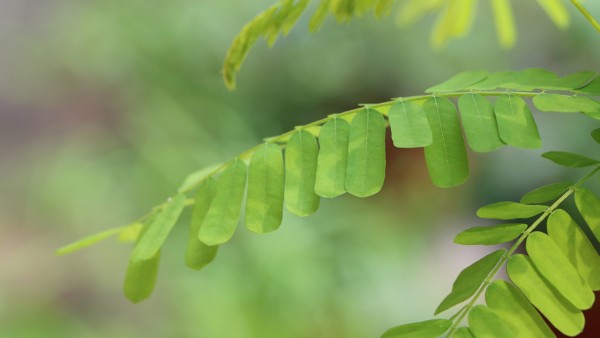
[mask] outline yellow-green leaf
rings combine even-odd
[[[553,112],[568,113],[581,112],[600,113],[600,102],[599,102],[587,97],[577,96],[571,96],[556,94],[541,94],[533,97],[533,102],[537,109],[544,112]]]
[[[407,0],[402,2],[403,6],[398,12],[398,15],[396,20],[399,25],[403,27],[407,27],[413,24],[419,20],[425,15],[429,13],[437,10],[447,2],[444,0]]]
[[[520,202],[524,204],[538,204],[547,202],[555,200],[568,190],[572,183],[568,182],[560,182],[540,187],[527,193],[521,198]]]
[[[481,305],[476,305],[469,312],[468,318],[470,330],[474,335],[475,337],[496,338],[516,337],[515,333],[506,324],[494,311],[488,307]]]
[[[500,45],[505,48],[512,48],[516,39],[516,28],[514,20],[513,12],[510,0],[492,0],[491,5],[492,3],[493,14],[495,22],[497,34],[500,42]]]
[[[138,239],[141,232],[143,228],[143,224],[139,222],[135,222],[121,229],[121,230],[118,235],[118,241],[121,242],[125,243],[134,242]]]
[[[350,124],[341,118],[334,117],[323,125],[319,134],[319,141],[320,147],[317,166],[315,189],[316,194],[322,197],[331,198],[336,197],[346,192],[345,184],[350,128]]]
[[[444,319],[434,319],[421,322],[413,323],[394,327],[384,333],[381,338],[436,338],[445,333],[449,329],[452,324],[452,321]]]
[[[542,154],[542,158],[543,157],[552,161],[557,164],[564,166],[571,167],[580,168],[592,166],[600,164],[600,161],[593,159],[589,158],[585,156],[573,153],[561,151],[551,151]]]
[[[523,99],[517,96],[506,94],[502,94],[497,100],[494,107],[501,139],[507,144],[517,147],[528,148],[538,148],[542,146],[536,123],[529,108]]]
[[[577,208],[581,214],[594,235],[596,239],[600,240],[600,200],[594,193],[590,191],[585,188],[579,188],[575,193],[575,201]]]
[[[548,206],[542,205],[532,205],[524,204],[508,201],[504,202],[498,202],[479,208],[476,215],[481,218],[497,219],[501,220],[522,219],[533,217],[545,211]]]
[[[115,228],[102,231],[98,233],[87,236],[78,240],[74,242],[57,249],[55,253],[58,255],[65,255],[79,250],[95,244],[101,241],[111,237],[121,232],[123,228]]]
[[[498,125],[492,104],[483,96],[475,94],[465,94],[460,97],[458,101],[459,110],[461,114],[463,125],[468,142],[472,150],[476,152],[490,152],[504,146],[499,134]]]
[[[294,133],[290,139],[286,147],[285,160],[285,201],[287,209],[291,212],[299,216],[307,216],[313,213],[318,209],[320,202],[320,198],[315,192],[315,187],[318,152],[318,145],[314,136],[306,130],[301,130]]]
[[[317,32],[323,24],[329,12],[330,5],[332,0],[321,0],[319,6],[313,15],[310,21],[309,26],[309,31],[313,33]]]
[[[517,238],[527,228],[527,224],[514,224],[501,224],[490,226],[481,226],[470,228],[461,232],[455,237],[454,242],[463,245],[495,245],[511,241]]]
[[[149,297],[152,293],[156,282],[160,258],[160,249],[150,259],[142,260],[136,260],[132,257],[129,262],[124,283],[124,294],[132,303],[137,303]]]
[[[471,331],[468,327],[459,327],[455,332],[452,337],[455,338],[475,338],[472,332]]]
[[[222,163],[217,163],[201,169],[188,175],[178,190],[178,193],[181,193],[190,189],[194,186],[199,183],[209,175],[215,171],[222,166]]]
[[[487,77],[489,73],[486,71],[467,71],[455,75],[449,79],[437,85],[431,87],[425,90],[426,93],[434,93],[451,92],[458,91],[464,89],[469,86],[481,81]]]
[[[545,11],[550,18],[554,23],[558,27],[563,29],[569,26],[570,21],[570,17],[568,11],[560,0],[537,0],[539,4]]]
[[[419,104],[409,101],[400,101],[391,106],[388,116],[394,146],[400,148],[412,148],[428,146],[432,143],[433,139],[431,129],[427,120],[425,113]]]
[[[199,240],[198,236],[200,227],[202,226],[209,209],[215,193],[215,180],[211,177],[201,183],[194,199],[195,203],[190,224],[188,242],[185,257],[185,262],[187,266],[195,270],[199,270],[214,260],[218,250],[218,246],[209,246]]]

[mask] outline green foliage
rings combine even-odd
[[[318,145],[314,136],[306,130],[300,130],[292,136],[286,148],[285,165],[285,201],[287,209],[291,212],[299,216],[307,216],[315,212],[318,208],[321,200],[314,190],[314,185],[316,181],[316,176],[318,152]]]
[[[509,223],[507,224],[501,224],[490,226],[479,226],[467,229],[457,235],[454,240],[455,243],[465,245],[494,245],[512,241],[522,234],[528,226],[526,224],[518,223]]]
[[[458,103],[467,140],[471,149],[476,152],[489,152],[497,149],[505,145],[500,136],[496,118],[492,104],[483,96],[475,94],[465,94],[459,98]]]
[[[521,198],[520,202],[526,204],[539,204],[548,202],[556,199],[564,193],[573,183],[567,182],[559,182],[537,188],[527,193]]]
[[[319,142],[320,148],[318,157],[315,187],[315,193],[321,197],[332,198],[343,194],[347,191],[345,186],[347,165],[350,126],[348,122],[340,118],[334,116],[331,120],[324,124],[319,133]]]
[[[568,152],[558,151],[545,152],[542,156],[543,157],[552,161],[557,164],[564,166],[570,167],[581,168],[592,166],[600,163],[599,161],[581,155]]]
[[[436,319],[415,323],[394,327],[383,334],[382,338],[437,338],[449,329],[452,324],[452,321],[441,319]]]
[[[501,220],[522,219],[533,217],[543,212],[547,207],[543,205],[530,205],[507,201],[503,202],[498,202],[480,208],[477,212],[477,216],[481,218],[497,219]]]
[[[429,146],[433,141],[432,131],[422,108],[419,104],[409,101],[400,101],[392,105],[388,113],[388,117],[394,146],[398,148],[415,148]]]

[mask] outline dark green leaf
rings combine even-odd
[[[517,238],[527,228],[527,224],[499,224],[492,226],[483,226],[475,227],[465,230],[457,235],[454,240],[455,243],[463,245],[495,245],[511,241]]]
[[[199,270],[214,260],[219,246],[208,246],[199,240],[199,230],[203,223],[210,207],[213,198],[215,193],[215,180],[211,177],[200,184],[194,200],[195,204],[190,224],[188,242],[185,257],[185,262],[187,266],[195,270]]]
[[[453,285],[451,293],[447,295],[438,307],[435,312],[436,315],[470,298],[477,290],[497,264],[501,258],[507,251],[503,249],[492,252],[463,270],[459,275]]]
[[[105,230],[98,233],[87,236],[78,240],[74,242],[57,249],[55,253],[58,255],[65,255],[79,250],[90,246],[117,234],[121,232],[123,228],[114,228],[112,229]]]
[[[437,186],[442,187],[451,187],[456,186],[466,181],[469,175],[469,168],[466,150],[456,110],[453,103],[447,98],[433,96],[422,105],[425,112],[431,128],[433,137],[433,143],[425,148],[425,156],[429,173],[433,183]]]
[[[517,219],[530,218],[544,212],[547,206],[541,205],[530,205],[507,201],[505,202],[500,202],[481,207],[477,212],[477,216],[481,218],[497,219],[504,220]]]
[[[570,96],[555,94],[542,94],[534,97],[533,102],[537,109],[544,112],[574,113],[581,112],[600,113],[600,102],[591,99],[587,97],[577,96]]]
[[[428,146],[432,143],[432,132],[422,107],[418,104],[410,101],[399,101],[390,108],[388,115],[393,142],[395,147],[402,148],[412,148]]]
[[[538,204],[547,202],[555,200],[568,190],[572,183],[568,182],[560,182],[541,187],[533,190],[527,193],[521,198],[520,202],[526,204]]]
[[[435,319],[426,321],[397,326],[386,331],[381,338],[436,338],[445,333],[449,329],[452,324],[452,321],[444,319]]]
[[[591,134],[592,138],[598,143],[600,144],[600,128],[592,131]]]
[[[581,214],[594,235],[596,239],[600,240],[600,199],[592,192],[584,188],[579,188],[575,193],[575,201],[577,208]]]
[[[449,79],[440,84],[436,85],[425,90],[426,93],[434,93],[449,92],[458,91],[483,80],[488,76],[488,71],[468,71],[457,74]]]
[[[124,283],[124,294],[132,303],[137,303],[149,297],[152,293],[156,282],[160,258],[160,249],[154,256],[149,259],[143,260],[134,260],[132,256],[129,262]]]
[[[468,318],[470,330],[475,337],[498,338],[516,337],[515,332],[513,332],[499,316],[491,309],[482,305],[477,305],[470,310]]]
[[[318,145],[314,136],[306,130],[300,130],[293,134],[286,147],[285,160],[285,201],[287,209],[291,212],[299,216],[307,216],[313,213],[318,209],[320,202],[320,198],[315,192],[315,186],[318,152]]]
[[[463,123],[463,127],[465,131],[468,143],[473,151],[480,152],[489,152],[495,150],[504,145],[499,135],[498,127],[492,104],[483,96],[475,94],[465,94],[459,98],[458,104]]]
[[[507,144],[517,147],[528,148],[537,148],[541,147],[541,142],[536,123],[527,105],[523,99],[517,96],[508,94],[502,94],[497,100],[494,107],[501,139]]]
[[[317,168],[316,174],[315,193],[322,197],[331,198],[336,197],[346,192],[345,186],[349,139],[350,126],[348,122],[340,118],[334,117],[323,125],[320,130],[319,137],[320,151],[319,149]]]
[[[595,165],[600,164],[600,161],[586,157],[585,156],[573,153],[561,151],[550,151],[543,154],[541,156],[552,161],[555,163],[563,166],[579,168],[587,167]]]

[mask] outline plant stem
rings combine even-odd
[[[580,0],[571,0],[571,2],[582,14],[593,27],[599,32],[600,32],[600,25],[587,9],[578,1]]]
[[[528,236],[553,212],[572,194],[586,181],[600,170],[600,165],[597,166],[577,182],[568,188],[566,192],[561,195],[554,203],[544,210],[544,211],[523,233],[505,254],[502,256],[497,264],[484,281],[479,287],[477,291],[469,302],[469,303],[459,310],[459,314],[454,320],[449,332],[446,337],[450,338],[474,305],[477,300],[490,283],[497,273]]]

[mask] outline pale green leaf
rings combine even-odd
[[[160,249],[150,259],[142,260],[136,260],[132,257],[129,261],[124,283],[124,294],[132,303],[137,303],[149,297],[152,293],[156,282],[160,258]]]
[[[351,194],[360,197],[364,197],[372,195],[379,192],[384,183],[386,162],[385,153],[385,135],[386,129],[384,117],[374,109],[365,108],[356,114],[350,125],[349,142],[345,186],[347,191]]]
[[[198,189],[195,198],[195,203],[190,224],[188,241],[185,256],[185,262],[187,266],[195,270],[199,270],[214,260],[219,246],[208,246],[198,239],[199,230],[203,223],[210,207],[215,194],[214,190],[216,183],[212,177],[202,182]]]
[[[431,320],[397,326],[386,331],[381,338],[437,338],[446,332],[452,324],[452,321],[444,319],[434,319]]]
[[[459,327],[454,333],[452,337],[455,338],[475,338],[471,331],[468,327]]]
[[[470,330],[475,337],[490,338],[499,338],[516,337],[515,333],[511,330],[501,318],[491,308],[481,305],[475,305],[469,312],[468,318]]]
[[[548,206],[542,205],[532,205],[524,204],[508,201],[504,202],[498,202],[479,208],[476,215],[481,218],[497,219],[501,220],[522,219],[533,217],[545,211]]]
[[[513,47],[516,39],[516,27],[514,19],[513,12],[510,0],[492,0],[491,5],[492,3],[493,14],[498,38],[502,47],[507,48]]]
[[[561,0],[537,0],[539,4],[545,11],[550,18],[554,23],[558,27],[563,29],[569,26],[570,21],[570,17],[568,12]]]
[[[487,287],[485,297],[486,303],[514,333],[514,338],[531,338],[535,337],[546,338],[554,338],[556,337],[540,315],[520,291],[513,285],[503,280],[496,280]]]
[[[483,70],[481,71],[469,71],[460,73],[455,75],[449,79],[437,85],[431,87],[425,90],[426,93],[433,93],[452,92],[461,90],[469,86],[481,81],[487,77],[489,73]]]
[[[331,198],[336,197],[346,192],[345,184],[350,128],[350,124],[341,118],[334,117],[322,126],[319,135],[319,141],[320,147],[317,166],[315,189],[316,194],[322,197]]]
[[[581,311],[576,308],[551,286],[543,276],[538,272],[530,258],[524,255],[518,254],[510,258],[507,265],[507,272],[512,281],[516,284],[530,302],[560,331],[569,336],[574,336],[582,332],[585,320]]]
[[[453,284],[451,292],[444,299],[435,311],[436,315],[459,304],[468,299],[473,295],[498,263],[503,255],[507,252],[503,249],[492,252],[463,270],[459,275]]]
[[[577,270],[580,276],[582,276],[591,288],[596,291],[600,289],[600,257],[594,247],[590,242],[585,234],[565,210],[555,210],[548,219],[547,224],[548,234],[563,252],[570,262]]]
[[[483,96],[475,94],[465,94],[460,97],[458,101],[459,111],[460,111],[467,140],[472,150],[476,152],[490,152],[504,146],[504,144],[500,137],[496,118],[492,104]]]
[[[222,244],[228,241],[233,235],[237,226],[240,216],[247,176],[247,168],[243,160],[236,158],[221,172],[215,183],[215,192],[209,209],[199,229],[198,236],[199,240],[205,244],[210,246]]]
[[[402,148],[411,148],[422,147],[430,145],[433,141],[431,129],[427,120],[425,113],[419,104],[409,101],[398,101],[389,110],[388,115],[393,143],[395,147]]]
[[[54,252],[58,255],[65,255],[79,250],[88,247],[113,236],[121,232],[123,228],[115,228],[102,231],[98,233],[87,236],[67,245],[60,248]]]
[[[507,144],[517,147],[528,148],[537,148],[541,147],[541,141],[536,123],[529,108],[523,99],[517,96],[507,94],[503,94],[497,99],[494,107],[501,139]]]
[[[181,214],[185,206],[186,198],[184,194],[178,194],[169,201],[166,204],[158,213],[151,223],[149,223],[137,242],[133,250],[131,259],[135,261],[140,260],[148,260],[155,256],[162,246]]]
[[[119,242],[127,243],[131,242],[135,242],[138,239],[141,232],[143,228],[143,224],[139,222],[135,222],[123,228],[122,229],[119,233],[117,238]]]
[[[466,181],[469,175],[469,168],[467,154],[461,129],[456,110],[453,103],[447,98],[433,96],[425,101],[423,108],[432,131],[433,141],[431,145],[425,147],[425,156],[429,173],[433,183],[437,186],[442,187],[451,187],[456,186]]]
[[[557,112],[562,113],[581,112],[600,113],[600,102],[599,102],[587,97],[577,96],[571,96],[556,94],[541,94],[533,97],[533,102],[537,109],[544,112]]]
[[[600,128],[592,131],[591,134],[592,138],[598,143],[600,144]]]
[[[561,151],[551,151],[542,154],[542,158],[543,157],[555,163],[563,166],[579,168],[587,167],[596,165],[600,164],[600,161],[586,157],[585,156],[573,153]]]
[[[279,145],[271,143],[264,143],[252,156],[249,167],[248,180],[248,187],[245,216],[245,224],[248,230],[261,234],[273,231],[279,228],[283,215],[284,187],[284,162],[282,152]]]
[[[568,182],[560,182],[540,187],[527,193],[521,198],[520,202],[524,204],[539,204],[555,200],[568,190],[572,183]]]
[[[490,226],[481,226],[470,228],[461,232],[455,237],[454,242],[463,245],[495,245],[511,241],[517,238],[527,228],[527,224],[514,224],[501,224]]]
[[[201,169],[188,175],[178,190],[178,193],[181,193],[190,189],[208,176],[222,166],[222,163],[218,163]]]
[[[575,193],[575,201],[577,208],[581,214],[597,240],[600,240],[600,200],[594,193],[590,191],[585,188],[579,188]]]
[[[301,130],[294,133],[290,139],[286,147],[285,158],[285,203],[288,210],[293,213],[299,216],[307,216],[317,211],[320,203],[320,198],[315,192],[315,186],[318,152],[318,145],[314,136],[306,130]]]

